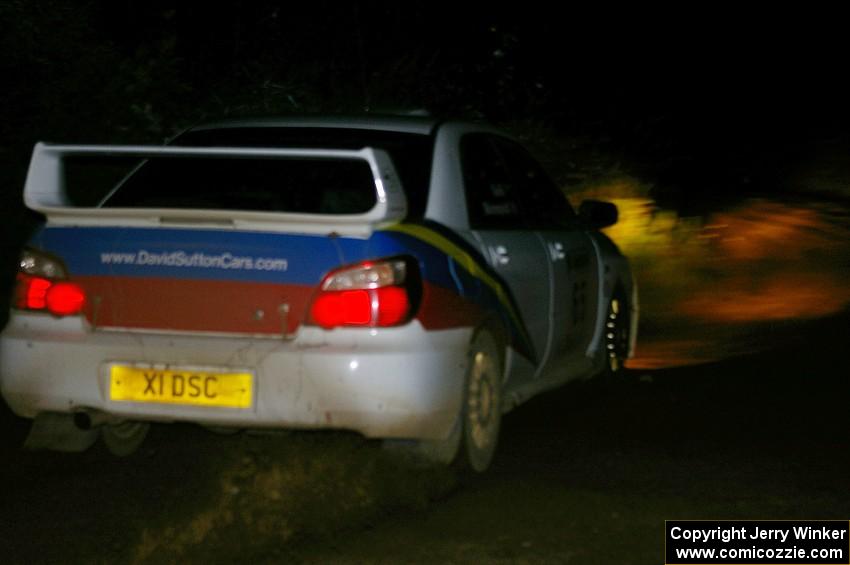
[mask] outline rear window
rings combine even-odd
[[[174,159],[147,163],[120,188],[104,205],[109,206],[149,206],[150,190],[172,201],[167,206],[195,207],[207,201],[203,208],[221,201],[220,208],[257,210],[259,206],[274,206],[273,210],[335,214],[365,212],[375,204],[375,190],[370,171],[364,161],[250,160],[221,161],[220,165],[209,167],[209,163],[179,163],[201,159]],[[173,140],[171,145],[207,147],[259,147],[325,149],[357,149],[372,147],[386,151],[393,161],[407,197],[409,218],[420,218],[424,216],[431,171],[434,140],[432,136],[413,133],[345,128],[269,127],[240,127],[190,131]],[[156,170],[146,175],[145,168]],[[368,174],[368,194],[365,187]],[[180,176],[180,181],[169,180]],[[210,193],[219,194],[211,199]]]
[[[102,206],[108,207],[185,208],[285,212],[319,214],[356,214],[368,212],[376,203],[375,183],[368,163],[362,159],[244,158],[205,158],[161,157],[145,161]]]

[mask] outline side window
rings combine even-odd
[[[522,147],[513,141],[503,138],[497,138],[496,143],[514,179],[520,204],[529,227],[540,229],[564,229],[572,226],[576,215],[564,194],[533,157]]]
[[[510,172],[501,155],[494,145],[489,134],[468,134],[462,138],[460,150],[467,206],[471,229],[507,230],[523,228],[522,215],[514,176]]]

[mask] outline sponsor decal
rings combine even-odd
[[[101,264],[108,265],[157,266],[238,270],[269,271],[283,272],[287,271],[289,266],[287,258],[242,256],[226,252],[219,254],[209,254],[201,252],[189,252],[181,250],[162,252],[157,252],[141,249],[133,253],[124,253],[108,252],[99,254]]]

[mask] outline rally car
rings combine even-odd
[[[487,125],[427,118],[371,117],[238,120],[193,127],[164,146],[36,145],[24,190],[25,204],[46,218],[22,253],[10,320],[0,339],[0,385],[8,405],[20,416],[35,419],[29,443],[64,450],[84,449],[99,436],[115,454],[130,454],[142,441],[150,422],[192,422],[215,428],[345,429],[412,449],[434,462],[462,464],[482,472],[493,460],[502,414],[534,395],[573,379],[617,372],[633,351],[638,317],[637,291],[627,260],[599,229],[617,221],[614,205],[586,200],[576,214],[558,187],[515,139]],[[120,169],[120,176],[96,202],[87,202],[72,182],[99,178],[77,174],[91,164]]]

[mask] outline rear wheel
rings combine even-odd
[[[501,419],[501,383],[503,375],[502,353],[494,337],[487,330],[480,330],[474,337],[470,345],[469,358],[463,407],[461,413],[463,425],[463,450],[457,463],[479,473],[484,472],[489,466],[497,448]]]
[[[122,457],[130,455],[137,451],[144,441],[148,433],[150,426],[148,422],[127,421],[116,424],[105,424],[101,429],[101,437],[104,444],[110,453],[116,456]]]
[[[405,452],[417,460],[436,465],[453,465],[462,470],[469,470],[480,473],[485,471],[491,463],[498,441],[501,417],[501,407],[502,351],[493,335],[485,330],[478,330],[472,339],[468,351],[468,359],[461,407],[454,425],[447,438],[440,440],[423,440],[412,442],[388,440],[383,443],[390,450]]]

